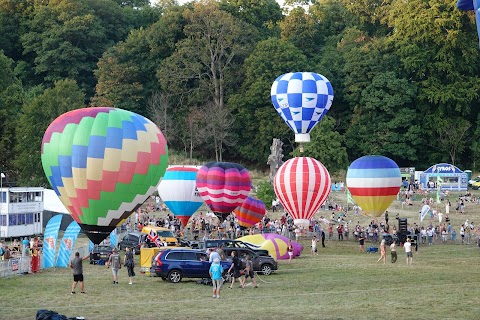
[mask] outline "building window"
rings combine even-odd
[[[0,203],[6,203],[7,196],[7,192],[3,191],[1,191],[0,194]]]
[[[34,213],[27,213],[26,216],[26,224],[33,224],[33,217]]]
[[[10,226],[14,226],[17,225],[17,214],[10,214],[9,217],[8,225]]]
[[[7,215],[0,215],[0,226],[7,226]]]

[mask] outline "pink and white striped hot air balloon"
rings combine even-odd
[[[323,164],[314,158],[306,157],[298,157],[286,161],[279,169],[274,178],[274,189],[277,196],[287,212],[294,218],[294,224],[300,226],[308,227],[311,219],[327,198],[331,190],[331,179],[329,173]]]
[[[240,206],[250,193],[252,183],[251,178],[247,170],[242,166],[236,163],[224,162],[209,162],[200,168],[196,177],[196,183],[199,194],[204,200],[208,207],[220,218],[225,219],[236,207]]]

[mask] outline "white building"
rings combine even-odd
[[[0,189],[0,238],[11,237],[18,237],[29,236],[43,233],[42,225],[43,221],[44,198],[43,196],[44,188],[38,187],[10,187]]]

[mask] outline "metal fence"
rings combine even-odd
[[[7,260],[0,260],[0,278],[3,278],[15,275],[19,275],[31,273],[31,256],[25,256],[23,257],[19,255],[11,258]],[[75,252],[79,252],[81,257],[85,256],[89,254],[89,246],[85,246],[79,248],[72,251],[70,259],[74,257]],[[39,254],[40,261],[39,265],[40,265],[39,271],[43,270],[42,261],[43,263],[43,254]]]

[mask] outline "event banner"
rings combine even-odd
[[[58,255],[56,261],[56,267],[67,268],[69,264],[70,256],[77,238],[80,231],[80,227],[76,221],[72,221],[65,231],[60,247]]]
[[[53,216],[49,221],[46,226],[44,234],[43,249],[43,268],[50,268],[54,267],[55,257],[56,244],[59,230],[63,214],[58,214],[60,215]]]

